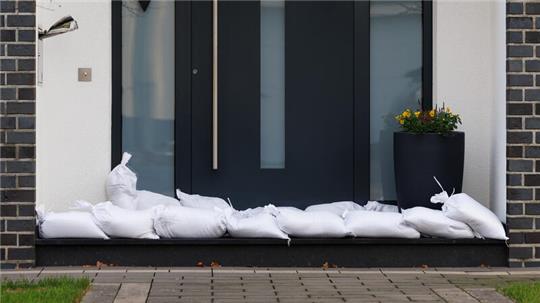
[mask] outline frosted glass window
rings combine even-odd
[[[260,167],[266,169],[280,169],[285,167],[285,49],[284,45],[285,41],[285,5],[284,1],[268,0],[262,0],[260,12],[260,47],[261,51],[260,74],[261,87],[260,112]]]
[[[174,1],[151,1],[144,11],[139,1],[122,1],[122,140],[123,150],[134,154],[129,166],[138,174],[138,188],[145,189],[173,196],[174,184],[174,100],[175,93],[174,79],[174,38]]]
[[[422,82],[422,8],[421,1],[371,1],[370,31],[371,62],[370,81],[371,92],[370,109],[370,157],[371,191],[370,195],[372,200],[396,200],[393,161],[393,132],[398,129],[393,117],[405,108],[415,109],[418,105],[417,101],[421,98]]]

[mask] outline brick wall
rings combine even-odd
[[[507,156],[508,160],[507,165],[507,222],[510,233],[510,266],[519,267],[527,267],[540,266],[540,112],[540,1],[511,1],[507,2]]]
[[[0,175],[0,207],[0,240],[1,268],[28,267],[34,263],[35,193],[35,70],[35,34],[35,1],[11,1],[1,0],[0,5],[0,42],[0,79],[1,93],[0,104],[1,118],[0,146],[1,152]]]

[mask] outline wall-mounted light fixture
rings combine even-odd
[[[150,0],[140,0],[138,1],[140,6],[144,13],[146,11],[150,3]]]
[[[38,77],[37,82],[40,86],[43,82],[43,40],[48,38],[70,32],[78,29],[78,25],[76,21],[70,16],[65,16],[60,19],[54,23],[47,29],[38,28],[38,33]]]

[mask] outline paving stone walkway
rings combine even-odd
[[[52,276],[88,277],[93,282],[83,301],[84,303],[191,302],[436,302],[488,302],[493,303],[512,302],[495,291],[496,287],[515,281],[540,281],[540,269],[477,268],[389,269],[335,269],[283,268],[137,268],[106,267],[101,269],[93,267],[66,267],[60,268],[49,267],[21,270],[8,270],[0,272],[1,279],[27,279],[35,281]]]

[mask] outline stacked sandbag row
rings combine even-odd
[[[76,202],[72,211],[58,213],[38,211],[40,235],[44,238],[131,238],[148,239],[169,238],[220,238],[228,232],[231,237],[289,239],[289,237],[337,238],[350,236],[357,237],[418,238],[422,235],[455,239],[480,237],[507,240],[502,224],[492,212],[465,194],[457,194],[450,197],[444,192],[431,198],[433,203],[443,203],[442,211],[419,207],[403,210],[401,214],[397,207],[372,201],[363,206],[347,201],[313,205],[303,210],[293,207],[278,207],[271,205],[240,211],[234,209],[231,204],[220,198],[186,194],[177,189],[178,200],[167,196],[142,190],[136,190],[137,176],[126,166],[131,156],[125,153],[120,164],[112,170],[107,179],[106,191],[110,201],[94,205],[83,201]]]

